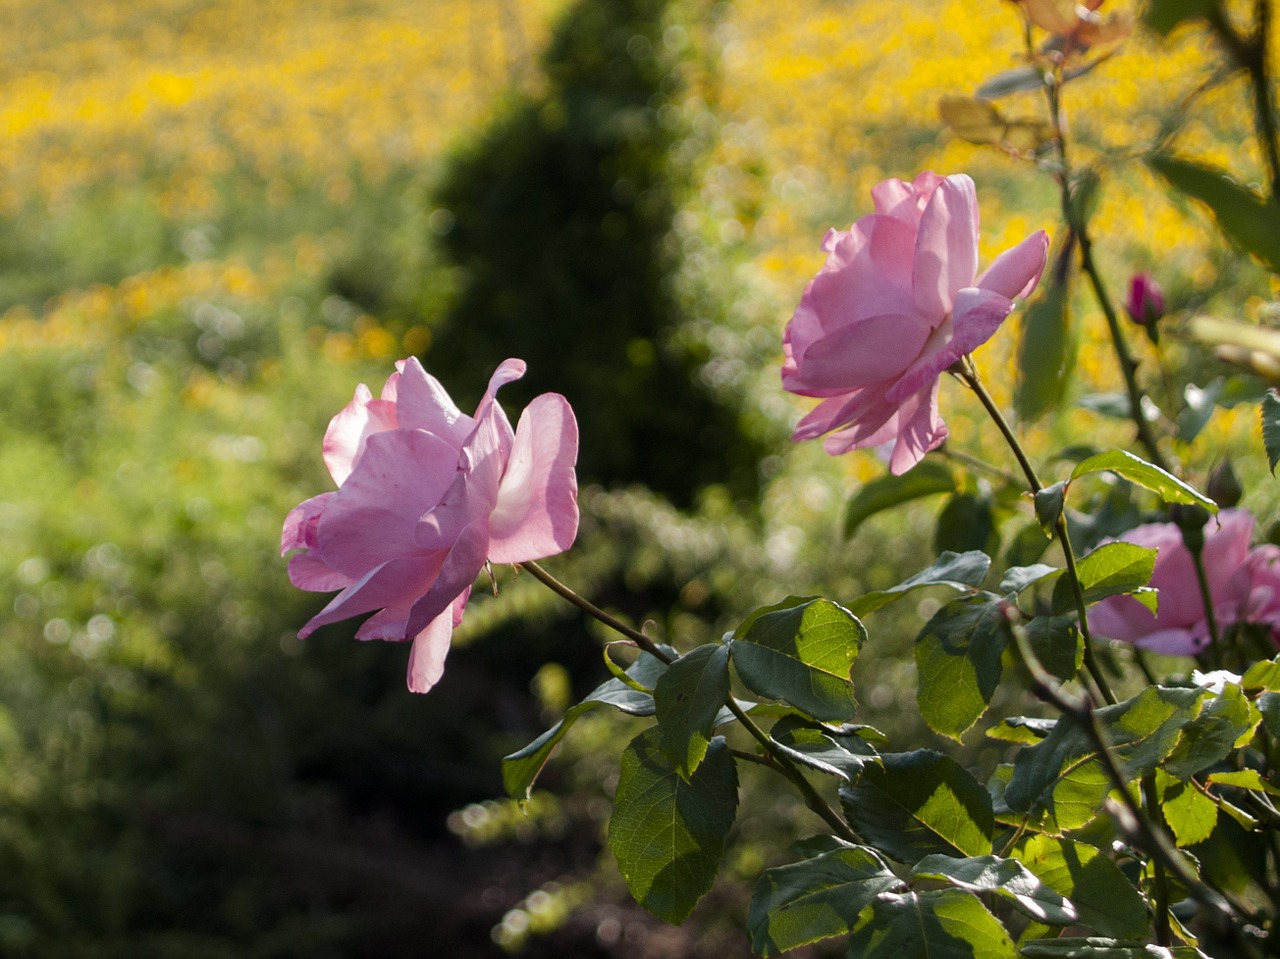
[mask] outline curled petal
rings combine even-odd
[[[1046,264],[1049,247],[1049,236],[1041,229],[1030,235],[1016,246],[1001,253],[991,265],[978,279],[975,286],[998,293],[1009,299],[1027,297],[1038,283]]]
[[[489,559],[497,563],[516,563],[550,556],[568,549],[576,536],[579,518],[575,466],[578,449],[577,421],[566,399],[558,394],[543,394],[532,401],[521,415],[511,453],[490,521]]]
[[[336,493],[327,492],[311,498],[298,505],[287,515],[283,525],[281,541],[281,556],[293,549],[315,549],[318,545],[315,529],[326,506]]]
[[[880,315],[840,328],[814,343],[791,375],[784,367],[784,387],[802,395],[831,396],[894,377],[902,373],[924,346],[931,332],[929,325],[919,321],[914,316]]]
[[[374,400],[367,386],[360,384],[356,390],[353,400],[332,419],[324,437],[323,458],[336,484],[340,486],[344,483],[364,450],[368,437],[377,433],[395,429],[397,425],[395,404],[383,400]]]
[[[418,633],[468,591],[485,565],[489,543],[487,519],[479,520],[462,530],[440,567],[438,575],[411,607],[407,632],[412,635]]]
[[[407,606],[423,593],[437,577],[445,558],[444,553],[390,560],[371,570],[358,580],[345,588],[318,614],[299,631],[299,637],[304,639],[319,627],[378,609]]]
[[[451,614],[446,612],[438,616],[414,636],[407,672],[407,685],[411,692],[426,693],[439,681],[443,673],[445,660],[449,649],[454,623]]]
[[[427,373],[415,357],[403,361],[395,388],[395,399],[400,427],[408,429],[421,429],[435,434],[459,449],[475,426],[475,421],[460,411],[436,378]]]

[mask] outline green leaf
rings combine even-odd
[[[1157,782],[1161,789],[1160,810],[1165,822],[1173,833],[1178,846],[1182,847],[1196,844],[1207,840],[1213,832],[1217,824],[1218,808],[1215,802],[1189,783],[1177,780],[1162,771],[1157,770]]]
[[[1246,690],[1253,692],[1257,691],[1280,692],[1280,656],[1272,660],[1259,661],[1251,666],[1244,674],[1241,680],[1241,686]]]
[[[1207,785],[1225,785],[1238,788],[1264,792],[1274,795],[1280,795],[1280,789],[1266,781],[1258,770],[1251,769],[1237,771],[1217,772],[1210,774],[1207,778]]]
[[[781,752],[797,762],[852,783],[867,762],[879,762],[879,752],[856,732],[856,727],[844,727],[855,730],[847,733],[809,723],[795,716],[781,718],[770,731],[770,737]]]
[[[1014,774],[1003,796],[1010,810],[1027,813],[1041,807],[1049,813],[1059,831],[1078,829],[1092,821],[1101,811],[1104,799],[1113,787],[1092,738],[1069,716],[1062,716],[1044,741],[1022,750],[1014,761]],[[1129,782],[1153,770],[1178,744],[1182,730],[1199,712],[1202,689],[1148,687],[1130,700],[1098,710],[1096,714],[1111,747],[1112,754]]]
[[[1131,594],[1146,586],[1153,572],[1157,554],[1155,550],[1124,542],[1111,542],[1098,547],[1077,562],[1077,572],[1087,605],[1115,595]],[[1064,575],[1055,584],[1051,607],[1056,615],[1075,611],[1075,601],[1069,578]]]
[[[954,492],[956,484],[950,469],[943,464],[931,459],[926,459],[901,476],[888,475],[866,483],[850,501],[845,514],[843,531],[846,538],[851,538],[861,524],[878,513],[903,503],[944,492]]]
[[[1143,899],[1118,867],[1097,848],[1067,839],[1038,835],[1023,840],[1015,849],[1016,858],[1043,882],[1070,901],[1079,915],[1080,924],[1107,936],[1136,937],[1147,932],[1147,914]]]
[[[1000,72],[982,83],[975,92],[977,98],[985,100],[994,99],[1011,93],[1042,88],[1045,84],[1044,72],[1036,67],[1022,66]]]
[[[999,551],[999,536],[990,498],[970,493],[957,493],[949,498],[939,516],[935,533],[935,551],[940,554],[948,551],[960,553],[968,551],[981,551],[991,556]]]
[[[1188,19],[1207,16],[1218,6],[1218,0],[1149,0],[1144,18],[1147,25],[1156,32],[1162,35],[1167,35],[1180,23]]]
[[[1055,269],[1042,288],[1042,294],[1027,306],[1023,315],[1019,337],[1014,403],[1015,412],[1022,420],[1033,421],[1062,402],[1074,364],[1076,352],[1069,316],[1069,269],[1059,271]]]
[[[675,661],[658,679],[653,693],[659,732],[659,744],[663,752],[684,778],[688,779],[704,758],[717,717],[730,692],[728,646],[713,643],[698,647]]]
[[[848,607],[855,616],[861,616],[898,600],[914,589],[930,586],[945,586],[959,592],[971,592],[984,581],[991,564],[991,558],[978,550],[959,554],[948,552],[942,553],[931,566],[894,587],[865,594],[852,602]]]
[[[1245,696],[1240,686],[1228,682],[1220,694],[1205,693],[1205,702],[1198,716],[1183,728],[1181,740],[1163,764],[1165,771],[1178,779],[1186,780],[1224,759],[1235,749],[1248,743],[1261,719],[1261,715],[1256,708]]]
[[[1037,939],[1022,944],[1022,955],[1031,959],[1209,959],[1205,954],[1190,946],[1155,947],[1141,941],[1112,939],[1100,937],[1066,937],[1055,939]]]
[[[1148,165],[1182,193],[1208,206],[1213,213],[1222,232],[1237,245],[1256,258],[1273,271],[1280,272],[1280,237],[1274,227],[1280,212],[1280,208],[1274,200],[1265,201],[1252,190],[1230,178],[1225,171],[1163,154],[1147,158]]]
[[[856,923],[862,910],[883,893],[904,888],[904,884],[871,849],[864,847],[847,847],[824,853],[804,861],[766,870],[761,874],[754,888],[748,923],[752,949],[758,955],[768,957],[819,940],[848,933]]]
[[[942,855],[931,855],[920,861],[911,871],[910,878],[926,878],[944,881],[973,893],[992,892],[1011,901],[1022,911],[1036,921],[1056,925],[1067,925],[1077,922],[1079,917],[1075,908],[1066,898],[1046,885],[1017,860],[988,856],[960,859]]]
[[[1078,464],[1072,471],[1071,481],[1091,473],[1112,472],[1160,496],[1164,502],[1191,505],[1200,505],[1211,513],[1217,513],[1217,503],[1167,472],[1124,450],[1110,450],[1091,457]]]
[[[1208,423],[1226,387],[1226,380],[1219,376],[1203,388],[1189,383],[1184,387],[1183,394],[1186,406],[1177,416],[1177,438],[1184,443],[1191,443]]]
[[[883,852],[910,864],[931,853],[977,857],[990,854],[993,818],[990,794],[962,767],[949,757],[927,750],[881,756],[882,765],[866,765],[856,783],[839,791],[849,821],[861,835]]]
[[[1261,404],[1261,415],[1262,433],[1270,470],[1274,476],[1276,466],[1280,459],[1280,395],[1272,388],[1263,398]]]
[[[585,713],[606,704],[632,716],[651,716],[656,712],[653,697],[618,679],[610,679],[598,687],[579,703],[567,710],[562,720],[522,749],[504,758],[502,769],[504,787],[510,797],[523,801],[529,798],[534,782],[556,746],[576,720]],[[667,667],[664,662],[643,651],[626,672],[632,684],[651,689]],[[674,658],[675,652],[670,646],[661,646],[662,651]]]
[[[1270,692],[1265,692],[1258,697],[1257,704],[1263,719],[1264,726],[1270,735],[1276,738],[1280,738],[1280,693]]]
[[[1053,130],[1047,122],[1033,117],[1005,118],[995,105],[985,100],[959,96],[945,96],[939,100],[939,116],[956,136],[970,143],[995,145],[1004,150],[1025,154],[1034,153],[1053,141]]]
[[[1079,230],[1087,227],[1098,207],[1101,183],[1101,178],[1095,169],[1087,168],[1080,171],[1073,180],[1070,192],[1071,222],[1073,229]]]
[[[1009,597],[1019,593],[1034,583],[1055,572],[1060,572],[1060,569],[1046,564],[1037,563],[1029,566],[1018,566],[1007,569],[999,584],[998,591],[1003,595]]]
[[[1007,642],[1002,599],[988,592],[955,599],[937,611],[917,637],[915,649],[919,686],[917,698],[921,716],[935,732],[956,740],[986,711],[1001,677],[1001,657]]]
[[[756,693],[785,701],[821,721],[839,722],[851,719],[855,713],[850,669],[867,635],[861,623],[847,610],[825,599],[803,601],[789,600],[785,603],[755,611],[739,628],[730,644],[730,657],[743,683]]]
[[[1074,618],[1067,616],[1038,616],[1027,622],[1025,629],[1033,651],[1044,668],[1053,676],[1064,683],[1076,676],[1083,662],[1084,648],[1081,634]]]
[[[1044,739],[1055,726],[1056,720],[1030,717],[1008,717],[986,731],[987,736],[998,741],[1028,745],[1037,743]]]
[[[957,889],[942,889],[918,893],[883,893],[861,917],[849,941],[847,956],[851,959],[903,959],[926,956],[930,959],[1009,959],[1016,954],[1014,945],[1002,924],[970,893]]]
[[[1057,523],[1061,517],[1065,502],[1066,481],[1060,481],[1036,492],[1034,496],[1034,502],[1036,517],[1046,536],[1051,536]]]
[[[735,764],[723,737],[713,739],[703,762],[688,780],[682,778],[658,746],[657,729],[651,728],[634,739],[624,750],[607,840],[632,896],[654,915],[670,923],[681,923],[712,884],[717,872],[727,834],[734,821],[737,805],[737,780]]]

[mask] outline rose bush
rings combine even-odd
[[[822,243],[829,259],[805,291],[784,335],[783,387],[793,393],[822,398],[822,402],[801,420],[792,437],[798,441],[830,433],[824,447],[832,454],[891,443],[890,469],[901,475],[945,440],[948,431],[936,408],[939,374],[989,339],[1013,309],[1013,298],[1027,296],[1038,282],[1046,261],[1049,241],[1045,231],[1037,231],[999,257],[978,277],[978,209],[974,184],[967,175],[940,176],[925,171],[911,183],[892,178],[872,189],[876,212],[860,218],[848,231],[830,230]]]
[[[525,362],[509,358],[497,368],[473,418],[460,412],[439,382],[412,357],[399,363],[376,400],[362,383],[350,404],[334,417],[324,437],[323,458],[338,488],[304,501],[287,515],[282,534],[281,551],[302,550],[289,559],[290,580],[303,590],[342,591],[298,633],[303,639],[321,625],[377,610],[356,632],[360,639],[413,640],[407,677],[410,689],[423,693],[439,680],[453,629],[460,621],[473,583],[487,562],[520,563],[560,553],[573,543],[579,525],[575,466],[578,444],[577,423],[568,402],[558,394],[540,394],[524,411],[515,430],[494,397],[499,387],[524,375]]]

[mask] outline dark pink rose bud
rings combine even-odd
[[[1165,307],[1163,295],[1161,288],[1154,278],[1147,272],[1136,274],[1131,278],[1126,308],[1133,321],[1142,326],[1151,327],[1163,316]]]

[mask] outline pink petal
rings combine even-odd
[[[290,558],[288,566],[288,573],[291,583],[296,587],[310,591],[325,592],[344,589],[354,582],[353,578],[331,568],[312,552],[298,554]]]
[[[956,293],[973,284],[978,262],[978,210],[974,183],[967,175],[947,176],[932,194],[921,218],[915,244],[913,276],[914,303],[917,309],[936,326],[951,311]]]
[[[890,458],[890,470],[893,475],[901,475],[918,463],[929,451],[938,447],[945,441],[948,431],[937,410],[937,381],[931,386],[903,404],[898,414],[899,428],[897,440]]]
[[[368,437],[377,433],[395,429],[397,425],[394,406],[384,400],[374,400],[367,386],[360,384],[356,390],[353,400],[331,420],[323,441],[323,458],[336,484],[340,486],[344,483],[364,449]]]
[[[409,638],[406,633],[410,603],[384,609],[365,620],[356,633],[356,638],[362,640],[378,640],[404,642]]]
[[[1041,230],[1029,236],[1016,246],[1001,253],[990,266],[978,279],[975,286],[998,293],[1010,299],[1026,297],[1037,286],[1047,261],[1049,238],[1045,231]]]
[[[437,576],[426,591],[411,607],[408,628],[408,633],[417,633],[424,629],[470,588],[485,565],[489,543],[486,517],[473,523],[463,530],[447,554]]]
[[[917,360],[886,393],[886,400],[896,402],[923,389],[964,356],[972,352],[990,338],[1013,309],[1012,302],[998,293],[969,287],[957,293],[953,315],[936,329]]]
[[[533,400],[521,415],[509,460],[501,482],[496,506],[490,518],[489,560],[498,563],[516,563],[554,555],[568,548],[576,536],[579,519],[575,465],[578,451],[578,430],[573,411],[564,397],[557,394],[543,394]]]
[[[437,577],[446,558],[442,553],[394,559],[375,567],[340,593],[299,631],[299,638],[305,638],[318,628],[363,613],[385,608],[407,606],[423,593]]]
[[[434,433],[449,442],[455,449],[460,447],[474,428],[475,421],[460,411],[436,378],[427,373],[416,358],[411,357],[404,361],[394,391],[397,414],[400,428],[419,429]]]
[[[436,617],[414,637],[409,660],[407,675],[407,684],[410,691],[418,693],[428,692],[439,680],[443,674],[445,661],[450,645],[453,628],[453,617],[447,612]]]
[[[418,430],[399,430],[369,436],[365,451],[356,469],[330,502],[316,529],[321,557],[331,566],[356,578],[390,558],[421,552],[413,537],[419,516],[436,506],[455,474],[457,453],[443,438]]]
[[[812,344],[800,360],[795,374],[784,378],[784,388],[802,395],[831,396],[898,376],[916,359],[931,333],[930,327],[912,316],[882,314],[841,328]]]
[[[281,541],[281,556],[293,549],[314,549],[318,544],[315,533],[315,528],[326,505],[335,493],[327,492],[306,500],[297,506],[287,515],[283,525]]]
[[[819,322],[812,328],[807,324],[797,329],[793,341],[801,357],[811,340],[868,317],[886,314],[910,314],[915,312],[911,289],[915,234],[912,226],[898,219],[873,214],[861,218],[848,231],[834,234],[830,256],[802,296],[801,307],[812,312]]]

